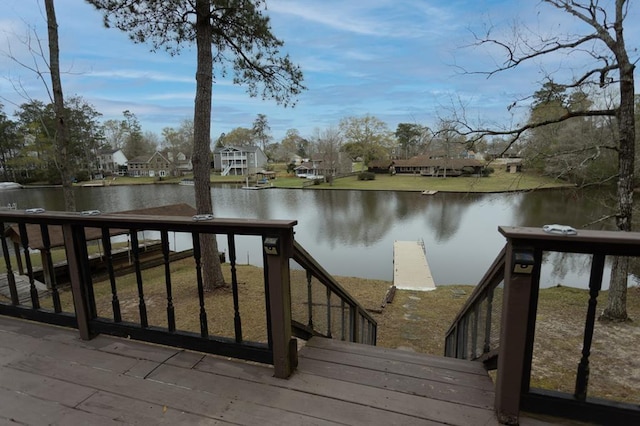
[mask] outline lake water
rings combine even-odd
[[[214,216],[222,218],[293,219],[298,221],[294,236],[331,274],[393,280],[393,241],[398,240],[423,240],[436,284],[477,284],[506,241],[497,230],[499,225],[540,227],[546,224],[558,223],[580,227],[610,212],[605,205],[608,194],[596,191],[559,190],[512,194],[459,194],[439,193],[430,196],[405,192],[306,190],[273,189],[256,191],[242,190],[240,186],[228,185],[212,187]],[[95,209],[107,212],[144,208],[184,202],[195,206],[193,187],[176,185],[136,185],[122,186],[76,188],[77,210]],[[553,253],[546,256],[541,285],[546,287],[560,284],[586,288],[589,268],[585,256],[563,258]],[[57,187],[0,191],[0,206],[15,203],[19,209],[40,207],[50,210],[63,210],[62,190]],[[258,242],[240,239],[237,252],[239,262],[261,265],[262,258]],[[226,248],[226,239],[220,239],[221,250]]]

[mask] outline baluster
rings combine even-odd
[[[313,330],[313,308],[312,285],[312,273],[308,270],[306,271],[307,287],[308,309],[308,327]]]
[[[201,258],[200,234],[194,233],[192,234],[193,244],[193,253],[196,266],[197,286],[199,301],[199,307],[200,311],[199,316],[200,321],[201,337],[205,338],[209,338],[208,330],[207,317],[205,308],[204,293]]]
[[[231,274],[234,311],[234,321],[235,339],[237,343],[241,343],[243,339],[242,334],[241,318],[239,310],[239,302],[238,287],[236,263],[236,257],[235,236],[232,234],[228,234],[227,237],[229,252],[230,270]]]
[[[161,243],[164,263],[167,306],[167,316],[168,332],[175,332],[176,328],[175,319],[175,312],[172,297],[171,269],[170,266],[170,251],[168,233],[166,230],[161,230]]]
[[[108,228],[102,228],[102,242],[104,250],[104,258],[106,262],[110,284],[112,297],[111,304],[112,304],[113,318],[114,322],[118,323],[122,321],[119,301],[117,291],[113,262],[113,258],[111,240],[109,230]]]
[[[267,307],[266,312],[267,332],[268,344],[268,348],[273,352],[272,322],[271,307],[271,301],[269,287],[268,285],[269,281],[269,263],[266,252],[262,249],[263,263],[263,279],[264,283],[265,305]]]
[[[33,309],[40,309],[39,298],[38,293],[33,275],[33,270],[31,261],[30,257],[28,244],[29,244],[26,226],[24,223],[19,223],[19,229],[21,238],[21,242],[26,264],[28,278],[30,286],[30,295]]]
[[[6,267],[6,271],[11,300],[12,305],[19,305],[20,303],[15,281],[15,276],[12,269],[8,246],[6,239],[4,236],[1,239],[2,248]],[[20,257],[19,251],[15,250],[16,258]],[[5,229],[5,223],[0,223],[1,229]]]
[[[140,324],[142,328],[148,328],[148,323],[146,307],[144,297],[143,282],[141,270],[140,266],[139,251],[138,231],[132,228],[131,233],[131,247],[133,256],[139,302],[139,306]]]
[[[369,344],[370,334],[370,322],[363,316],[364,323],[365,327],[364,326],[363,340],[363,344]]]
[[[356,320],[355,307],[351,305],[349,305],[349,341],[351,342],[355,342],[356,336],[356,327],[357,329]]]
[[[484,340],[483,353],[488,353],[491,349],[491,338],[493,299],[494,295],[494,289],[492,286],[487,293],[487,302],[485,324],[485,333]]]
[[[471,338],[471,358],[472,360],[476,358],[477,354],[478,330],[479,326],[479,312],[480,308],[479,304],[476,304],[473,309],[473,318],[471,332],[472,333]]]
[[[327,337],[331,338],[332,336],[332,325],[331,320],[332,322],[331,307],[331,291],[328,286],[326,289],[326,295],[327,317]]]
[[[467,324],[469,321],[469,316],[465,315],[464,317],[460,318],[460,322],[458,324],[458,345],[457,343],[458,358],[467,359],[467,331],[468,329]]]
[[[591,271],[589,283],[589,294],[588,309],[585,322],[585,330],[583,343],[582,356],[577,371],[575,390],[575,397],[581,401],[585,401],[587,395],[589,375],[589,359],[594,329],[596,314],[597,297],[601,288],[605,259],[604,255],[594,254],[592,260]]]
[[[56,277],[51,255],[51,248],[50,237],[47,225],[41,223],[40,227],[43,244],[42,255],[43,265],[43,273],[46,282],[47,276],[50,284],[54,309],[54,312],[59,313],[62,311],[59,293],[57,286]]]
[[[346,340],[346,329],[345,308],[345,302],[342,298],[341,301],[341,340],[344,341]]]

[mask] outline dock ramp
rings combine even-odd
[[[430,291],[436,288],[426,256],[426,252],[423,241],[394,241],[394,275],[393,282],[397,289],[407,290]]]

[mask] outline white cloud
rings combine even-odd
[[[142,69],[136,70],[128,69],[130,70],[115,70],[91,71],[84,74],[84,76],[98,78],[121,79],[139,79],[152,80],[158,82],[169,82],[180,83],[195,84],[195,79],[192,77],[187,77],[183,75],[179,75],[147,70]]]

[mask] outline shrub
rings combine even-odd
[[[366,171],[358,174],[357,177],[358,180],[363,181],[375,180],[375,173]]]
[[[78,182],[89,181],[90,179],[90,174],[88,170],[80,170],[76,172],[75,177]]]
[[[494,172],[495,171],[493,167],[490,167],[488,166],[483,169],[482,174],[484,176],[488,176]]]

